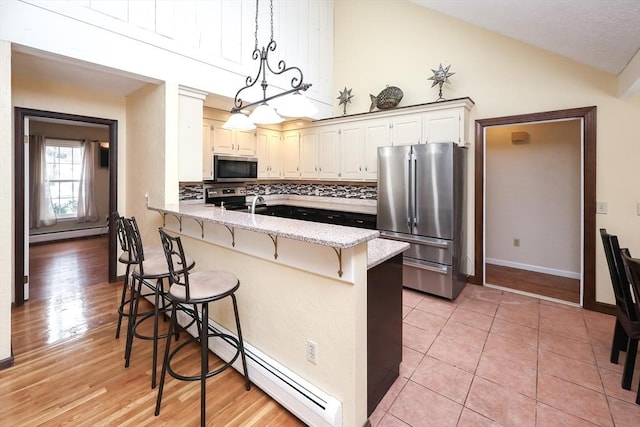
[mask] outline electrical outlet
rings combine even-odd
[[[318,363],[317,362],[317,345],[314,341],[310,340],[306,340],[306,357],[308,361],[314,364]]]
[[[514,238],[513,241],[513,246],[516,247],[520,247],[520,239],[518,238]]]
[[[606,202],[605,202],[600,201],[596,202],[596,213],[599,214],[607,214],[608,210],[608,203]]]

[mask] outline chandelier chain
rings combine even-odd
[[[259,0],[256,0],[256,6],[255,25],[255,34],[254,32],[255,39],[254,50],[257,50],[258,48],[258,14]]]
[[[273,16],[273,0],[270,0],[270,23],[271,37],[270,41],[273,42],[274,40],[274,35]]]

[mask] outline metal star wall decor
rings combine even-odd
[[[439,86],[439,98],[435,101],[437,102],[446,100],[442,95],[442,87],[444,83],[450,83],[449,77],[455,74],[455,73],[449,71],[451,64],[445,68],[440,63],[438,70],[431,69],[434,75],[427,80],[433,80],[432,88],[437,85]]]
[[[340,91],[340,95],[336,99],[340,100],[339,105],[344,105],[343,110],[343,115],[347,115],[346,114],[347,103],[351,103],[351,99],[354,95],[351,94],[352,89],[347,89],[345,85],[344,91]]]

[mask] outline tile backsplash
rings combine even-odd
[[[298,183],[277,182],[279,183],[255,183],[247,184],[247,195],[268,195],[273,194],[314,196],[376,200],[377,194],[377,187],[369,185],[346,185],[337,183],[333,184]]]
[[[179,201],[192,200],[204,200],[204,191],[202,183],[179,183]]]
[[[298,195],[328,197],[375,200],[377,199],[377,189],[375,185],[369,184],[329,184],[290,182],[284,182],[256,183],[246,183],[247,193],[248,196],[277,194],[286,195]],[[203,185],[196,183],[179,183],[179,200],[183,201],[188,200],[203,200],[204,196]]]

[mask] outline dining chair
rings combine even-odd
[[[620,252],[620,248],[617,236],[609,233],[604,229],[600,229],[605,255],[610,275],[616,303],[616,320],[614,330],[610,359],[611,363],[618,363],[619,355],[620,351],[627,351],[629,340],[629,331],[633,329],[632,326],[639,320],[630,303],[632,300],[629,282]],[[623,384],[630,384],[631,378],[623,378]]]
[[[636,319],[640,319],[640,259],[632,258],[628,249],[621,249],[621,255],[628,278],[629,277],[634,299],[629,301],[632,311],[635,313]],[[627,358],[623,373],[623,382],[625,377],[628,379],[628,387],[623,387],[630,390],[637,353],[638,343],[640,339],[640,322],[636,321],[631,323],[627,332],[629,336],[629,342],[627,352]],[[636,404],[640,404],[640,381],[639,381],[636,399]]]

